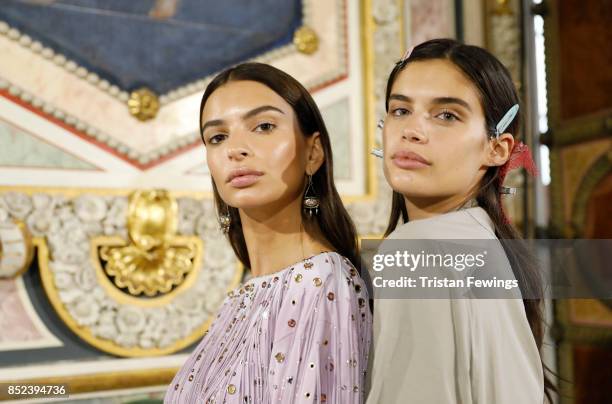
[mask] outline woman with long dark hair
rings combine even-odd
[[[506,242],[520,238],[505,215],[502,205],[503,181],[507,171],[520,165],[532,169],[528,148],[513,137],[519,132],[518,96],[508,71],[495,57],[482,48],[465,45],[450,39],[436,39],[418,45],[397,63],[389,77],[386,90],[386,115],[383,128],[383,157],[385,177],[393,189],[392,209],[385,236],[389,239],[479,239],[497,240],[508,272],[517,281],[521,293],[517,299],[376,299],[374,307],[374,352],[368,403],[542,403],[552,386],[544,373],[540,353],[543,337],[542,293],[539,275],[527,249],[518,243]]]
[[[364,400],[363,387],[371,334],[371,316],[366,289],[360,275],[355,228],[334,186],[330,139],[318,108],[306,89],[284,72],[265,64],[245,63],[226,70],[215,77],[205,90],[200,106],[200,128],[211,176],[219,222],[238,258],[254,277],[228,295],[210,329],[169,386],[165,399],[165,403],[284,403],[303,402],[358,403]]]

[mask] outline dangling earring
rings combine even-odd
[[[318,215],[318,210],[320,203],[319,198],[314,194],[315,192],[314,187],[312,181],[312,175],[308,175],[308,184],[306,189],[304,193],[303,206],[304,210],[308,212],[309,216],[312,217],[314,210],[314,215]],[[309,191],[312,192],[313,195],[309,195]]]
[[[231,224],[231,217],[228,210],[226,213],[220,215],[218,219],[218,221],[220,228],[224,234],[228,234]]]

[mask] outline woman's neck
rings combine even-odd
[[[470,195],[456,195],[448,197],[438,198],[410,198],[403,196],[410,221],[429,218],[455,211],[461,208],[475,196]]]
[[[316,239],[309,235],[303,228],[301,215],[302,201],[301,194],[300,197],[280,207],[276,206],[267,206],[263,208],[240,210],[241,223],[249,257],[253,276],[260,276],[273,273],[302,260],[308,257],[330,249],[328,243],[324,242],[322,238]]]

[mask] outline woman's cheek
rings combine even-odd
[[[292,142],[281,142],[266,148],[268,156],[267,157],[267,161],[274,163],[276,167],[287,166],[296,160],[296,145]]]
[[[222,172],[222,167],[217,157],[214,153],[207,153],[207,165],[212,178],[218,188],[220,191],[224,184]]]

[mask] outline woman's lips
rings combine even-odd
[[[405,169],[414,169],[423,168],[432,164],[418,154],[413,152],[407,151],[400,151],[392,154],[392,160],[395,165],[400,168]]]
[[[243,188],[251,185],[258,181],[263,174],[262,172],[244,167],[233,169],[228,176],[227,181],[231,186],[238,188]]]
[[[238,188],[243,188],[251,185],[258,181],[261,176],[261,175],[250,174],[248,175],[243,175],[235,177],[229,182],[231,186]]]

